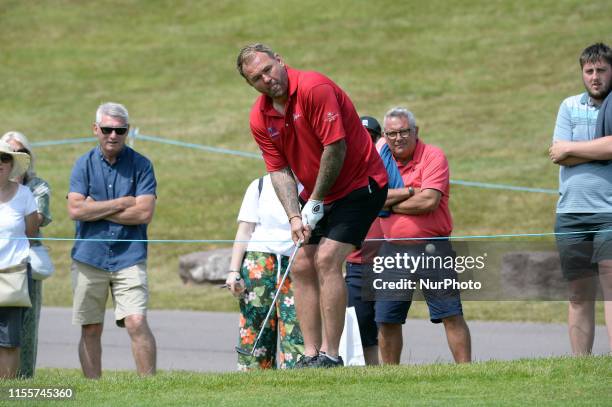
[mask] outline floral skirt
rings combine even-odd
[[[275,309],[265,327],[253,356],[238,355],[238,370],[247,370],[273,368],[293,368],[299,354],[304,352],[303,338],[299,326],[296,315],[290,272],[281,289]],[[262,323],[271,305],[276,291],[288,264],[289,257],[261,252],[246,252],[241,271],[241,275],[245,282],[246,291],[240,300],[240,314],[239,346],[246,350],[251,351]],[[278,262],[280,257],[280,271]]]

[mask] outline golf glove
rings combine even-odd
[[[311,199],[307,201],[303,208],[301,213],[302,217],[302,223],[307,226],[312,230],[315,228],[316,224],[320,221],[324,214],[324,208],[323,201]]]

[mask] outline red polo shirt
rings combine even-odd
[[[418,139],[412,160],[405,165],[398,163],[398,167],[405,185],[423,189],[435,189],[442,193],[438,207],[433,211],[425,214],[415,215],[396,214],[392,213],[389,217],[380,219],[385,238],[430,237],[450,236],[452,229],[452,219],[448,204],[449,198],[449,180],[450,176],[448,162],[442,150],[435,146],[425,144]]]
[[[301,197],[305,200],[309,198],[314,188],[319,170],[323,147],[344,139],[346,144],[346,154],[343,166],[335,183],[324,199],[326,204],[346,196],[351,191],[368,185],[368,177],[373,178],[381,187],[387,184],[387,175],[383,164],[351,101],[344,91],[333,82],[322,74],[297,70],[287,67],[289,96],[284,116],[274,109],[271,98],[261,94],[253,106],[250,116],[250,125],[252,133],[261,150],[268,172],[274,172],[289,166],[304,187]]]

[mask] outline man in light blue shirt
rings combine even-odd
[[[81,339],[79,345],[79,357],[84,375],[89,378],[98,378],[101,374],[101,340],[106,302],[110,291],[112,296],[117,326],[127,328],[138,373],[142,375],[154,374],[156,367],[156,344],[147,322],[146,315],[148,296],[146,265],[147,253],[147,226],[153,215],[156,197],[156,181],[151,161],[124,144],[130,126],[128,113],[124,106],[114,103],[105,103],[98,108],[93,130],[100,144],[78,159],[72,171],[68,196],[68,211],[71,218],[76,221],[76,239],[72,252],[73,312],[73,323],[81,326]]]
[[[579,59],[586,92],[565,99],[559,109],[552,144],[549,151],[550,160],[560,166],[559,179],[559,195],[555,228],[564,278],[569,280],[570,296],[568,318],[570,341],[574,355],[591,354],[594,337],[594,304],[598,278],[603,289],[605,314],[606,323],[612,350],[612,137],[596,133],[596,126],[601,104],[612,89],[612,50],[604,44],[598,43],[585,48]]]

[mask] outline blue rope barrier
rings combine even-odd
[[[79,241],[102,242],[135,242],[158,243],[201,243],[205,244],[218,243],[232,243],[236,242],[245,243],[253,242],[262,243],[281,243],[290,242],[290,240],[244,240],[222,239],[101,239],[65,238],[43,237],[32,238],[22,237],[8,237],[0,236],[0,239],[17,240],[56,241]],[[377,238],[367,239],[364,241],[401,241],[424,240],[447,240],[476,239],[491,239],[506,238],[529,237],[561,236],[565,235],[586,234],[607,233],[612,232],[612,228],[608,230],[598,230],[571,232],[553,232],[535,233],[513,234],[475,235],[452,236],[442,237],[417,237],[395,238]]]
[[[516,186],[501,184],[497,184],[476,182],[457,180],[450,179],[450,184],[483,188],[491,189],[495,189],[510,190],[524,192],[531,192],[551,194],[558,194],[558,190],[552,189],[539,188],[535,188]]]
[[[257,159],[262,160],[261,154],[210,146],[173,140],[155,136],[133,133],[132,137],[144,140],[200,150],[210,152]],[[489,189],[493,189],[508,190],[520,192],[542,193],[549,194],[558,194],[558,190],[552,189],[525,187],[502,184],[486,183],[451,179],[449,184]],[[68,139],[52,141],[47,141],[32,143],[33,146],[49,146],[62,145],[74,143],[82,143],[96,141],[95,137]]]
[[[228,149],[208,146],[191,143],[183,142],[174,140],[170,140],[158,137],[139,134],[137,139],[140,139],[178,146],[212,152],[217,153],[239,156],[258,159],[262,159],[262,156],[259,154]]]
[[[84,143],[98,140],[94,137],[87,137],[85,138],[78,138],[70,139],[56,140],[37,142],[30,143],[34,147],[40,147],[51,146],[71,144]]]

